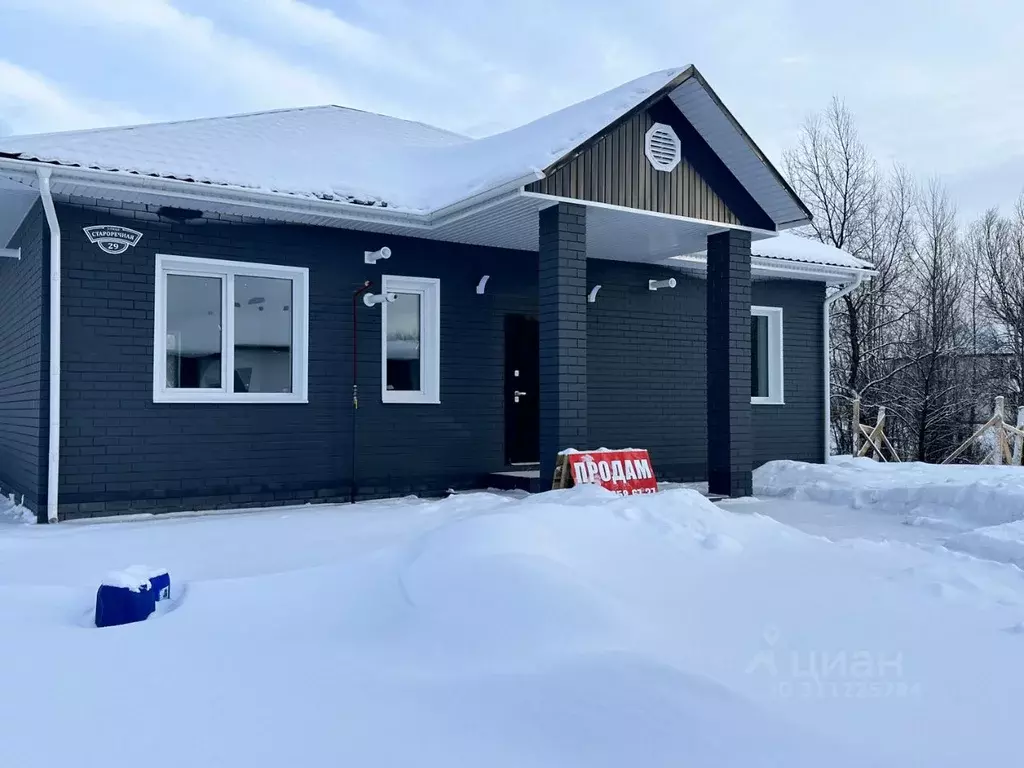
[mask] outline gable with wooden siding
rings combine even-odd
[[[687,141],[682,137],[682,161],[670,172],[656,170],[645,156],[645,134],[656,122],[647,110],[637,113],[588,145],[578,154],[551,171],[547,177],[527,186],[527,191],[730,224],[742,224],[735,213],[694,167],[688,154]]]

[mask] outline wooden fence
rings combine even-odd
[[[879,407],[875,425],[871,426],[862,424],[860,414],[861,402],[859,397],[853,401],[852,424],[852,437],[853,455],[860,457],[866,456],[878,460],[899,462],[900,458],[885,433],[886,415],[886,410],[884,406]]]
[[[985,464],[1021,466],[1024,453],[1024,406],[1018,408],[1015,427],[1005,421],[1005,398],[1001,396],[995,398],[995,408],[991,418],[948,457],[942,463],[949,463],[962,454],[975,442],[990,434],[994,437],[994,446],[981,463]]]
[[[995,405],[992,417],[941,463],[948,464],[965,453],[972,445],[979,441],[986,445],[985,436],[991,436],[993,447],[985,455],[982,464],[1021,466],[1024,462],[1024,406],[1017,408],[1016,425],[1008,423],[1005,417],[1005,397],[995,397]],[[859,457],[868,457],[878,460],[899,462],[900,458],[885,433],[886,411],[885,406],[879,407],[876,422],[873,426],[861,423],[861,401],[857,397],[853,402],[851,424],[853,455]]]

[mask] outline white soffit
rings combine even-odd
[[[11,180],[0,178],[0,249],[5,248],[11,239],[17,232],[33,205],[39,198],[38,193],[31,188]]]
[[[257,206],[223,202],[211,204],[204,201],[203,208],[209,213],[229,217],[227,221],[243,224],[269,221],[341,228],[458,243],[519,250],[534,251],[538,248],[538,213],[558,201],[549,198],[512,193],[490,204],[448,219],[428,229],[386,222],[350,220],[329,217],[315,211],[269,212]],[[691,253],[705,248],[708,234],[722,229],[722,225],[642,213],[628,209],[587,206],[588,256],[601,259],[657,263],[680,253]],[[127,219],[155,220],[155,206],[184,206],[182,199],[143,189],[105,191],[101,188],[82,186],[56,177],[53,181],[53,194],[58,201],[101,207],[115,200],[153,206],[150,212],[123,211]],[[29,204],[38,197],[31,190],[28,194]],[[216,226],[217,220],[211,220],[208,226]]]
[[[660,263],[672,256],[706,248],[708,234],[722,230],[722,226],[664,216],[645,215],[626,210],[600,207],[587,207],[587,253],[589,258],[648,263]]]

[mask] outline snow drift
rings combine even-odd
[[[866,458],[834,457],[828,465],[822,465],[791,461],[772,461],[754,472],[754,491],[758,496],[792,498],[874,509],[900,516],[912,524],[935,524],[955,530],[967,530],[982,526],[993,526],[1024,519],[1024,472],[1019,467],[930,465],[921,463],[880,463]]]
[[[0,751],[5,763],[25,768],[71,763],[109,767],[337,765],[384,766],[831,766],[984,764],[1016,753],[1016,692],[1004,682],[1021,653],[1020,636],[999,630],[1022,621],[1021,603],[981,607],[937,599],[921,587],[903,551],[853,549],[805,535],[760,515],[729,513],[686,489],[626,498],[590,486],[522,498],[477,492],[434,502],[407,500],[346,507],[270,510],[246,515],[55,527],[7,526],[0,532],[0,655],[7,660],[0,699]],[[178,583],[169,610],[142,623],[100,630],[88,628],[88,609],[96,578],[126,558],[168,565]],[[116,748],[99,758],[87,747],[113,728]],[[867,677],[849,664],[868,653]]]
[[[945,542],[945,546],[950,549],[963,552],[981,558],[1014,565],[1024,570],[1024,519],[1002,525],[985,527],[959,534],[950,538]]]

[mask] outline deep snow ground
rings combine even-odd
[[[928,541],[813,536],[757,513],[758,501],[721,510],[686,489],[628,500],[587,487],[522,499],[490,494],[461,495],[442,501],[419,500],[96,525],[0,525],[0,763],[26,768],[67,763],[84,766],[220,766],[337,765],[640,766],[1001,765],[1017,761],[1018,705],[1024,690],[1024,573],[1009,564],[979,560]],[[95,587],[107,571],[140,562],[169,568],[174,582],[174,609],[139,625],[98,630],[87,625]]]
[[[937,524],[929,525],[915,525],[895,515],[870,508],[858,508],[817,501],[767,497],[763,498],[721,502],[721,507],[740,514],[762,514],[810,534],[825,537],[835,541],[855,540],[908,542],[915,545],[944,544],[954,532],[951,528]]]
[[[985,559],[1024,567],[1024,469],[1007,466],[940,466],[917,463],[888,464],[836,456],[827,466],[788,461],[771,462],[755,472],[755,492],[761,497],[753,510],[812,534],[825,536],[836,541],[855,539],[907,542],[921,546],[937,545]],[[743,508],[730,501],[725,507],[739,511]]]
[[[1019,467],[1004,466],[932,465],[913,462],[901,463],[879,463],[866,458],[834,457],[828,465],[786,461],[771,462],[755,472],[755,493],[761,497],[778,497],[821,502],[880,513],[911,525],[930,526],[946,531],[967,531],[983,526],[1001,525],[1024,518],[1024,471]]]

